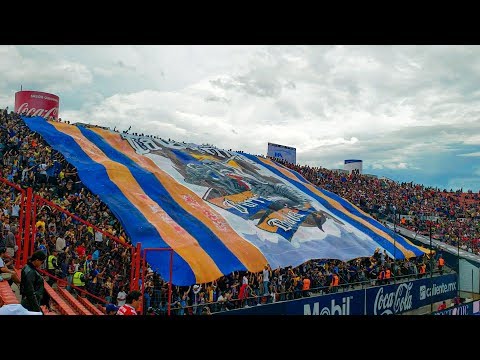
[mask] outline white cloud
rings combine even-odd
[[[224,148],[240,149],[257,154],[265,153],[268,141],[297,147],[299,162],[336,168],[346,158],[362,158],[367,169],[399,171],[430,168],[424,164],[443,163],[439,159],[453,153],[467,159],[480,156],[480,92],[476,81],[480,67],[480,48],[476,46],[103,46],[90,46],[0,46],[0,70],[3,76],[0,99],[6,105],[13,107],[13,95],[20,84],[60,95],[60,116],[73,122],[88,122],[125,129],[131,125],[134,132],[143,132],[181,140],[214,144]]]
[[[15,46],[0,46],[0,70],[4,82],[3,87],[9,84],[18,90],[19,85],[23,85],[24,89],[32,89],[37,86],[42,91],[58,93],[62,91],[67,91],[87,85],[92,82],[92,75],[89,69],[83,64],[58,57],[44,57],[36,58],[24,55]]]
[[[456,156],[471,157],[478,157],[480,156],[480,152],[475,152],[473,153],[459,154]]]

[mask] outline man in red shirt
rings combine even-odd
[[[443,301],[442,304],[439,305],[437,310],[439,311],[447,309],[446,308],[446,303],[447,302]]]
[[[81,242],[77,247],[75,250],[79,258],[83,258],[84,257],[86,252],[86,248],[83,242]]]
[[[140,307],[142,299],[142,295],[140,291],[136,290],[132,290],[127,296],[126,299],[126,303],[118,309],[116,315],[138,315],[137,311]]]

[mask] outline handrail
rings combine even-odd
[[[81,223],[90,227],[96,231],[100,232],[109,238],[123,246],[130,248],[135,248],[131,245],[123,242],[118,238],[98,227],[70,212],[64,208],[56,204],[49,200],[43,198],[38,195],[33,195],[39,202],[37,206],[40,206],[42,202],[48,205],[53,207],[59,211],[63,212]]]
[[[312,288],[308,290],[295,290],[288,292],[274,293],[277,295],[285,295],[285,300],[278,300],[274,302],[276,303],[294,301],[304,297],[303,293],[307,291],[311,294],[306,297],[315,296],[321,296],[329,294],[327,293],[322,293],[333,288],[330,286],[323,286],[321,287]],[[374,281],[378,281],[377,277],[362,282],[344,283],[336,287],[335,292],[348,292],[350,287],[361,286],[361,289],[372,288],[386,285],[382,284],[369,286],[364,286]],[[206,303],[189,305],[184,307],[172,307],[171,310],[172,314],[176,314],[178,310],[183,310],[188,312],[190,308],[195,309],[199,307],[209,306],[211,308],[221,308],[225,306],[225,302],[220,302],[207,302]],[[272,296],[269,294],[267,295],[250,296],[242,299],[235,298],[228,301],[235,306],[230,310],[236,310],[242,308],[238,305],[249,300],[258,300],[258,298],[268,298]],[[391,277],[392,284],[418,279],[420,274],[408,274],[400,276]],[[433,277],[434,274],[439,275],[440,271],[436,270],[431,273],[427,272],[423,274],[423,278]],[[450,268],[444,267],[443,272],[445,275],[453,272]],[[219,314],[228,310],[221,310],[219,311],[211,311],[212,314]],[[300,297],[295,297],[295,294],[300,294]],[[264,303],[268,305],[272,303]]]
[[[93,294],[92,294],[84,289],[78,287],[72,284],[69,284],[67,280],[57,277],[51,274],[45,270],[43,269],[38,269],[36,270],[43,274],[53,279],[54,279],[61,284],[67,286],[67,285],[77,290],[78,291],[98,300],[102,303],[106,303],[108,302],[104,299]]]

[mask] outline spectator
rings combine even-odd
[[[6,244],[6,252],[9,257],[13,259],[15,255],[16,243],[15,235],[17,230],[17,228],[15,225],[11,225],[7,233],[5,242]]]
[[[243,307],[244,305],[244,300],[248,298],[249,294],[248,293],[248,273],[245,273],[242,278],[242,284],[240,288],[239,293],[238,299],[240,300],[240,306]],[[246,302],[245,305],[246,306],[247,306]]]
[[[58,276],[59,266],[57,262],[58,251],[54,248],[52,254],[48,256],[47,261],[47,272],[52,276],[49,276],[48,284],[51,286],[55,283],[55,276]]]
[[[56,240],[55,245],[56,248],[59,253],[63,253],[66,247],[66,241],[63,237],[59,236],[58,236]]]
[[[262,272],[263,288],[263,293],[265,296],[269,294],[269,286],[268,288],[269,282],[269,278],[270,272],[268,264],[266,264]]]
[[[86,277],[83,271],[79,268],[80,269],[77,269],[73,276],[72,281],[72,283],[75,288],[75,293],[83,297],[85,296],[85,291],[84,291],[86,283]]]
[[[104,284],[103,284],[105,299],[108,303],[112,302],[113,288],[113,283],[111,277],[112,276],[108,276]]]
[[[442,255],[440,255],[438,259],[438,269],[440,273],[440,275],[443,275],[443,269],[445,264],[445,260],[444,260]]]
[[[11,259],[7,262],[5,262],[6,252],[6,248],[0,248],[0,275],[3,279],[4,280],[8,280],[11,285],[12,280],[18,286],[20,286],[20,280],[18,277],[17,273],[13,270],[12,271],[9,267],[13,261],[13,259]]]
[[[106,306],[106,315],[116,315],[116,314],[119,309],[120,308],[111,303],[108,303]]]
[[[209,305],[208,307],[207,305],[203,307],[202,311],[202,315],[212,315],[211,311],[210,310]]]
[[[28,310],[37,312],[41,311],[40,305],[42,302],[44,294],[44,286],[43,284],[44,280],[38,271],[37,271],[44,262],[46,258],[45,252],[40,251],[35,251],[25,266],[22,268],[21,275],[20,291],[22,295],[21,305]]]
[[[116,315],[137,315],[137,311],[141,304],[142,299],[141,301],[142,296],[141,292],[137,290],[133,290],[127,295],[126,299],[126,303],[118,309]]]
[[[126,302],[127,293],[124,290],[124,286],[122,286],[121,285],[120,290],[117,295],[117,305],[118,307],[122,307]]]

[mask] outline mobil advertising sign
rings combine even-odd
[[[254,306],[226,312],[222,312],[221,315],[311,315],[358,315],[364,313],[364,290],[356,290],[358,291],[341,292],[320,296],[315,296],[303,298],[296,300],[278,302],[268,305]]]
[[[268,305],[254,306],[221,313],[231,315],[244,315],[248,314],[267,315],[388,315],[399,314],[425,306],[431,303],[441,301],[455,297],[457,293],[457,278],[456,273],[442,276],[415,280],[389,285],[380,286],[359,290],[344,292],[338,292],[325,295],[307,297],[295,300],[278,302]]]

